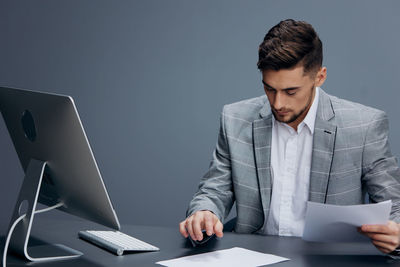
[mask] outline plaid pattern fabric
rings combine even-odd
[[[379,202],[390,199],[394,202],[390,219],[400,223],[400,171],[396,159],[391,154],[388,141],[388,120],[386,114],[382,111],[331,96],[320,90],[320,94],[314,136],[310,180],[309,201],[340,205],[363,204],[367,192],[371,202]],[[271,147],[272,114],[266,95],[224,106],[221,118],[219,136],[208,171],[201,180],[198,190],[190,203],[187,213],[188,217],[198,210],[209,210],[216,214],[222,223],[236,200],[237,219],[234,231],[242,233],[265,233],[265,227],[269,210],[272,188],[270,163]]]

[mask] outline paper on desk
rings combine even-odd
[[[389,219],[390,212],[392,204],[391,200],[380,202],[381,203],[371,204],[341,206],[317,203],[312,202],[308,202],[305,221],[305,226],[303,234],[303,239],[307,241],[326,242],[352,242],[369,241],[370,239],[357,232],[357,228],[364,224],[386,224]]]
[[[270,254],[266,254],[238,247],[206,253],[183,257],[170,260],[162,261],[156,263],[158,264],[170,267],[205,267],[203,266],[212,267],[222,267],[226,266],[233,267],[242,267],[245,262],[245,266],[252,267],[261,266],[280,262],[289,260],[289,259]]]

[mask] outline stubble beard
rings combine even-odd
[[[278,118],[280,117],[276,115],[276,111],[272,108],[271,109],[274,116],[277,121],[284,123],[289,124],[295,121],[306,112],[308,112],[308,111],[312,104],[313,96],[314,93],[312,93],[307,104],[301,111],[296,114],[293,114],[289,119],[285,120],[282,120]],[[313,87],[315,91],[315,87],[313,85]]]
[[[275,112],[277,111],[273,110],[273,114],[276,120],[283,123],[289,124],[295,121],[307,110],[308,106],[306,106],[306,107],[302,109],[299,113],[295,114],[292,115],[289,119],[283,120],[278,117]]]

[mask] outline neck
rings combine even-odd
[[[294,129],[296,132],[298,126],[304,119],[307,115],[311,107],[315,97],[316,88],[314,87],[312,88],[314,88],[312,93],[312,97],[311,97],[309,102],[306,108],[303,110],[298,118],[296,118],[296,120],[290,123],[287,124]]]

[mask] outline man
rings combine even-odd
[[[302,236],[307,201],[341,205],[362,204],[367,192],[371,202],[379,202],[391,199],[393,204],[390,220],[386,225],[363,225],[358,231],[370,238],[375,246],[384,253],[393,253],[400,243],[400,171],[390,151],[388,141],[388,121],[384,112],[326,94],[321,88],[327,76],[327,68],[322,66],[322,43],[311,25],[305,22],[286,20],[271,28],[260,45],[258,67],[262,74],[262,81],[266,95],[225,106],[222,113],[218,141],[209,170],[202,179],[198,190],[189,206],[186,220],[180,223],[180,232],[185,237],[189,236],[195,241],[201,241],[203,237],[202,230],[209,236],[215,234],[222,238],[223,222],[236,200],[237,216],[235,231],[241,233],[252,233],[288,236]]]

